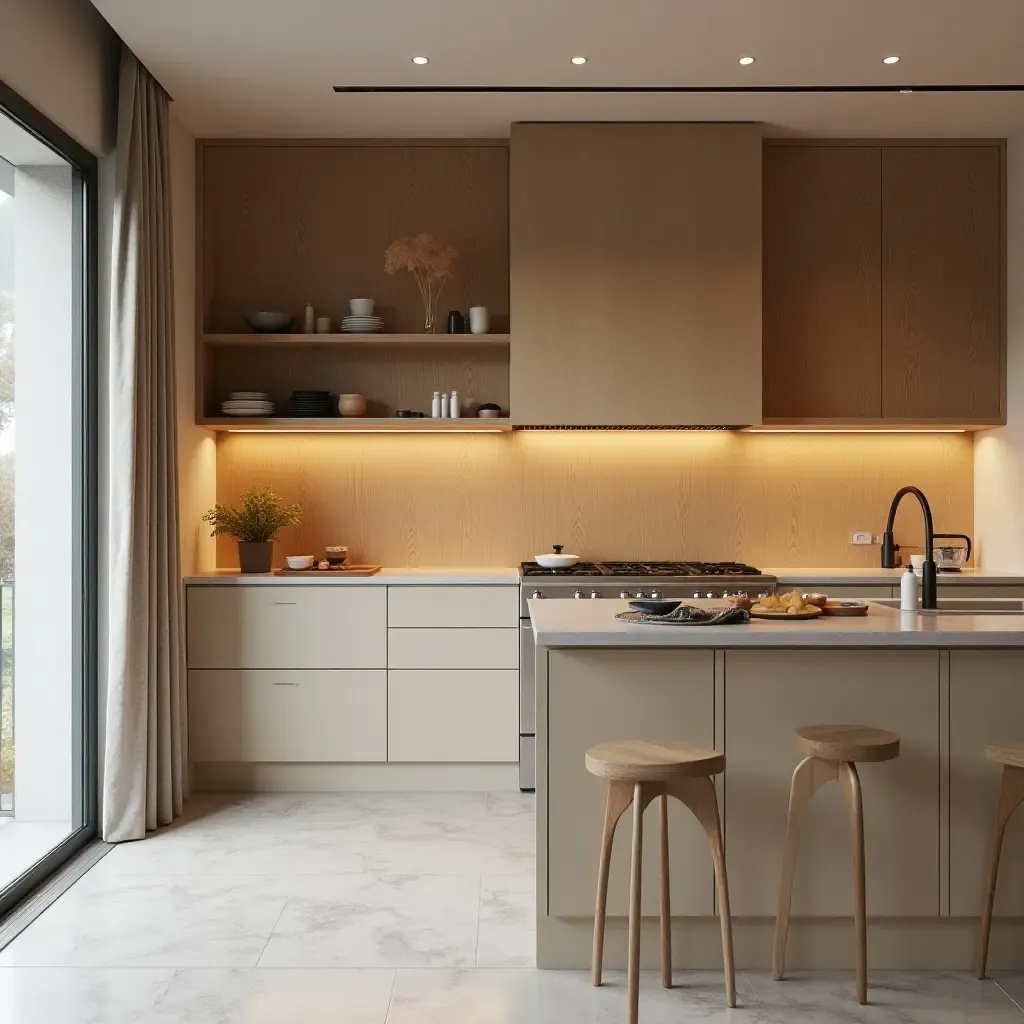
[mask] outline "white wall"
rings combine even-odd
[[[71,822],[72,798],[73,587],[72,568],[74,530],[73,501],[73,247],[72,172],[69,166],[17,167],[15,186],[15,412],[16,434],[15,481],[15,546],[16,609],[14,623],[15,675],[15,807],[18,820]]]
[[[216,546],[208,527],[200,523],[200,517],[216,503],[216,446],[213,433],[195,425],[195,271],[196,249],[195,172],[195,139],[188,130],[172,115],[170,141],[172,186],[176,367],[181,554],[182,572],[186,574],[215,569],[216,565]]]
[[[975,445],[975,538],[977,545],[976,564],[987,570],[1024,572],[1024,131],[1008,139],[1007,151],[1007,426],[1003,428],[978,432]]]

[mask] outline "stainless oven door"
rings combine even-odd
[[[531,622],[527,618],[520,621],[520,735],[534,735],[536,730],[536,680],[535,645]]]

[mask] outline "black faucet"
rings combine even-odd
[[[937,609],[937,599],[936,567],[933,554],[934,534],[932,514],[927,498],[919,488],[911,486],[900,488],[892,501],[882,545],[881,564],[883,568],[896,568],[896,549],[893,533],[894,522],[900,502],[905,495],[912,494],[917,498],[921,506],[924,518],[926,555],[922,570],[922,586],[921,607],[925,609]]]

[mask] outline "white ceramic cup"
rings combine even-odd
[[[301,570],[312,569],[314,562],[314,556],[309,555],[286,556],[286,562],[289,568],[293,570]]]
[[[369,298],[354,298],[349,301],[350,314],[357,316],[369,316],[373,314],[375,304],[373,299]]]
[[[325,334],[327,333],[331,333],[331,318],[328,316],[322,316],[317,318],[316,323],[316,332]]]
[[[911,554],[910,559],[911,565],[915,574],[921,574],[925,560],[925,554]]]
[[[474,334],[484,334],[488,332],[489,328],[489,312],[487,307],[479,306],[470,307],[469,313],[470,331]]]

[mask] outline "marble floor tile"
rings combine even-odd
[[[1024,1011],[1024,972],[999,972],[993,973],[992,977],[1003,991]]]
[[[297,877],[292,880],[292,894],[259,960],[259,966],[399,967],[466,967],[475,965],[480,893],[480,878],[415,874],[400,875],[365,873],[357,875],[338,875],[327,878]]]
[[[74,885],[0,953],[0,966],[169,966],[254,966],[285,906],[287,893],[283,882],[273,876],[157,875],[100,875],[91,872]]]
[[[134,1024],[152,1019],[150,1012],[168,988],[174,976],[174,969],[102,968],[12,968],[0,968],[0,1020],[5,1024]]]
[[[395,972],[390,970],[266,969],[187,969],[176,972],[165,992],[145,1018],[146,1024],[384,1024],[392,994]]]
[[[532,823],[535,815],[536,803],[536,794],[512,791],[510,792],[495,792],[487,793],[485,797],[485,808],[487,816],[502,817],[510,817],[514,816],[527,818]]]
[[[774,982],[768,972],[752,971],[748,976],[762,1004],[759,1019],[771,1024],[800,1020],[810,1024],[846,1024],[850,1022],[871,1022],[877,1024],[1021,1024],[1023,1018],[1019,1007],[992,981],[979,981],[969,972],[869,972],[869,1005],[862,1007],[856,1001],[853,971],[794,972],[782,982]]]
[[[399,970],[386,1024],[582,1024],[622,1024],[627,1019],[624,974],[607,971],[607,983],[599,989],[591,985],[588,971],[488,970],[442,971]],[[661,987],[658,972],[644,972],[641,985],[640,1017],[644,1024],[683,1024],[691,1021],[720,1022],[758,1019],[745,1009],[728,1010],[720,972],[693,972],[681,975],[682,985],[669,991]],[[737,979],[739,1003],[756,1008],[756,997],[741,975]]]
[[[480,914],[477,949],[477,966],[489,968],[518,968],[535,966],[535,941],[536,937],[535,906],[535,879],[529,875],[511,876],[483,876],[481,886]]]

